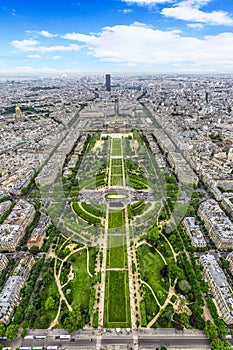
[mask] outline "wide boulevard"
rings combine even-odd
[[[11,342],[6,341],[2,341],[4,346],[9,346],[13,349],[20,347],[44,346],[44,350],[48,346],[52,346],[57,345],[61,349],[71,349],[94,350],[98,349],[117,350],[127,350],[137,348],[143,350],[152,349],[156,350],[163,346],[167,347],[170,350],[181,350],[185,349],[194,350],[210,350],[210,341],[203,332],[195,330],[190,330],[178,331],[174,329],[160,329],[130,330],[126,331],[126,329],[117,330],[113,329],[93,330],[82,330],[72,333],[71,340],[62,340],[57,337],[62,334],[66,334],[66,332],[58,329],[43,332],[44,335],[46,335],[46,339],[42,340],[35,339],[31,340],[27,340],[19,338]],[[42,334],[41,330],[31,330],[28,334],[36,336]]]

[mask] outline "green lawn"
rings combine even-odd
[[[104,327],[110,328],[121,327],[130,327],[130,309],[129,296],[128,279],[128,275],[127,271],[107,271],[106,277],[105,294],[105,300]]]
[[[108,228],[110,229],[114,229],[109,232],[109,234],[113,233],[117,233],[121,234],[125,232],[125,211],[124,209],[122,210],[109,211]]]
[[[174,263],[174,259],[172,251],[169,245],[163,236],[161,234],[160,238],[160,242],[157,248],[160,252],[165,258],[167,262],[168,265]]]
[[[151,290],[146,286],[144,286],[144,293],[145,291],[144,299],[146,312],[147,322],[151,322],[149,321],[159,312],[160,308],[155,300],[153,295],[152,294]]]
[[[147,189],[148,187],[146,181],[145,182],[144,178],[134,175],[130,174],[128,175],[127,184],[128,186],[132,186],[135,189],[141,190],[143,189]]]
[[[111,175],[111,180],[110,185],[113,186],[122,186],[123,184],[122,180],[122,176],[120,175],[113,175],[112,177]]]
[[[117,186],[122,186],[122,161],[119,159],[112,159],[111,174],[111,185],[114,186],[119,185]]]
[[[112,142],[112,156],[121,156],[121,140],[119,139],[113,139]]]
[[[160,271],[163,267],[164,263],[160,255],[155,251],[153,253],[150,251],[150,247],[145,245],[143,245],[138,248],[137,252],[138,252],[141,279],[150,285],[158,299],[161,305],[162,304],[164,303],[167,297],[168,291],[163,287],[161,282],[162,278]]]
[[[122,167],[120,166],[112,166],[111,171],[111,176],[120,175],[122,176]]]
[[[118,167],[116,166],[121,167],[122,165],[122,160],[120,159],[113,159],[111,160],[112,164],[112,167]]]
[[[94,214],[89,214],[86,210],[86,209],[84,210],[82,206],[82,203],[76,202],[73,203],[73,208],[77,215],[83,219],[84,220],[91,224],[96,225],[101,225],[101,220],[100,218],[93,215]]]
[[[107,268],[124,268],[128,265],[127,264],[126,241],[125,236],[121,236],[111,235],[108,238],[108,242],[107,263]]]
[[[85,249],[73,254],[68,260],[71,261],[74,274],[75,274],[74,278],[63,290],[64,294],[66,295],[68,300],[71,302],[71,306],[74,307],[77,305],[88,312],[89,306],[90,295],[91,285],[91,278],[87,272],[87,253],[86,249]],[[95,252],[91,248],[90,253],[90,264],[91,266],[95,263],[92,261],[95,257]],[[71,293],[67,295],[67,289],[71,289]],[[91,269],[93,273],[93,268],[91,268]]]

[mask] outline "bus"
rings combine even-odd
[[[32,346],[32,348],[30,349],[35,350],[42,350],[45,348],[42,346]]]
[[[46,339],[46,335],[36,335],[35,338],[38,339]]]
[[[33,349],[29,346],[20,346],[20,348],[18,349],[23,350],[29,350]]]
[[[45,349],[50,350],[57,350],[58,348],[58,346],[54,345],[52,346],[47,346],[47,348]]]
[[[66,340],[71,338],[71,336],[69,335],[60,335],[60,339],[62,340]]]
[[[24,340],[30,340],[34,339],[34,335],[26,335],[24,338]]]

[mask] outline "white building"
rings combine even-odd
[[[206,246],[206,242],[203,234],[201,230],[199,225],[197,225],[195,221],[195,217],[185,217],[183,221],[183,225],[186,233],[189,237],[193,246],[198,247],[204,247]]]

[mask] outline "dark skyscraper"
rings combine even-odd
[[[106,89],[107,91],[111,91],[111,78],[110,74],[106,74]]]

